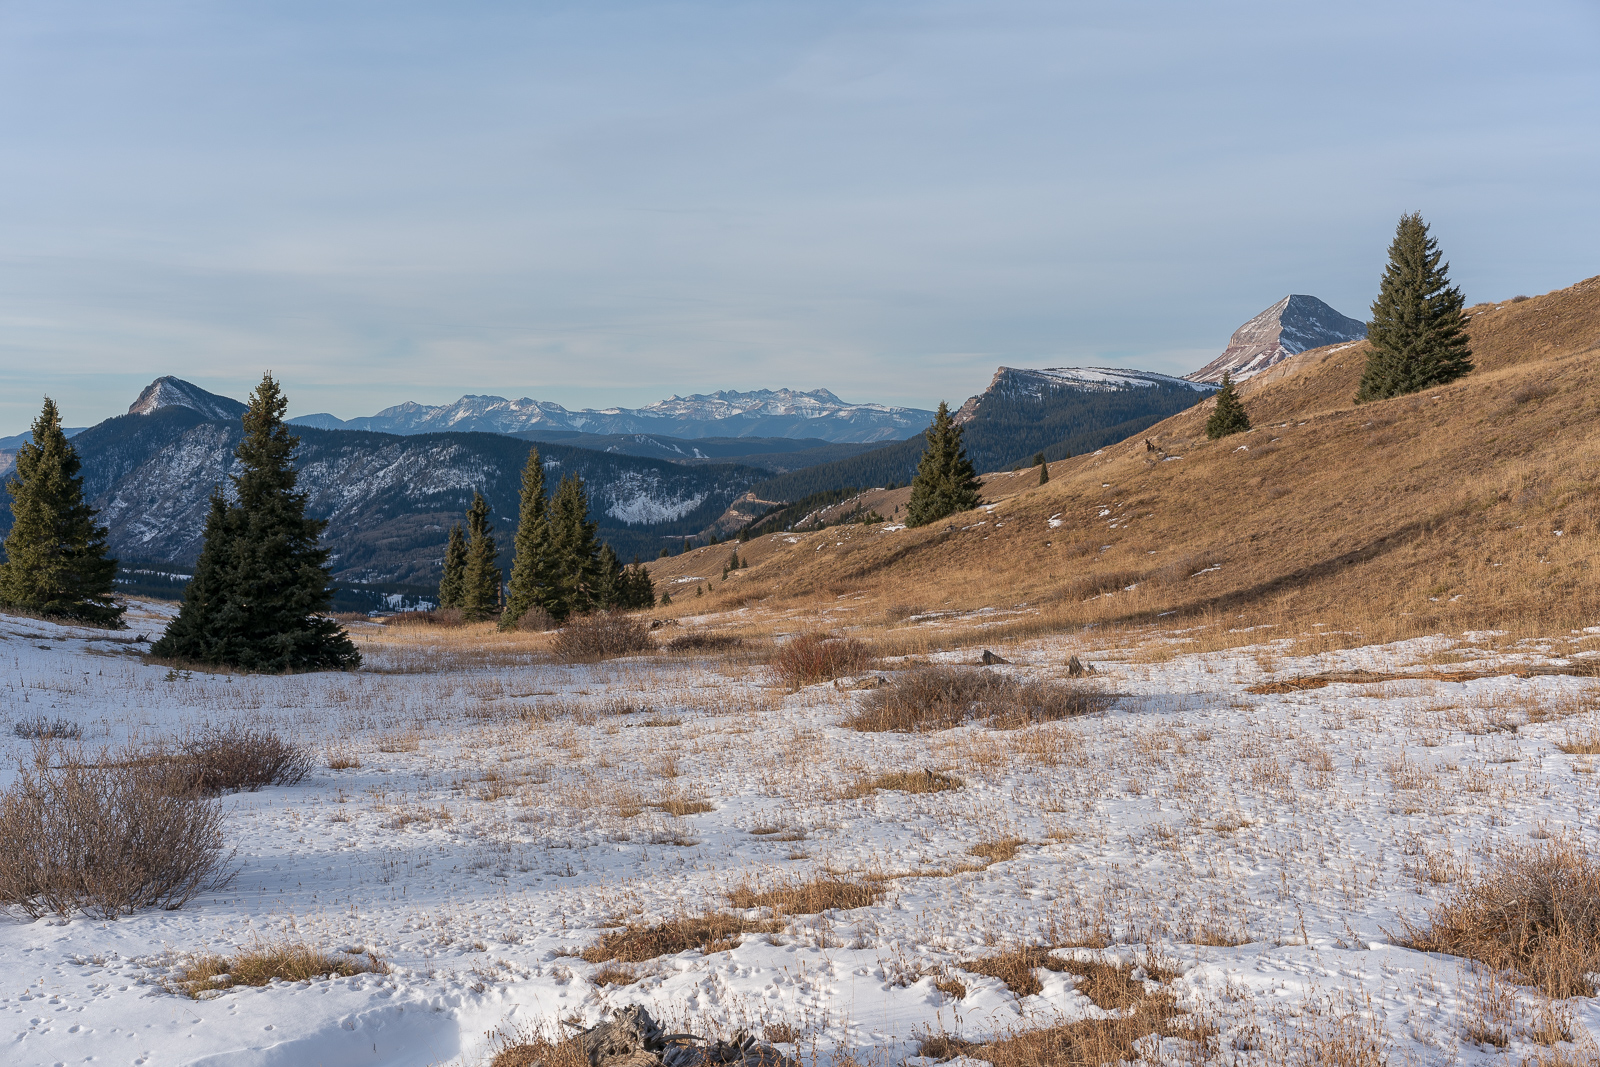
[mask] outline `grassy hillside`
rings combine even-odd
[[[1307,352],[1246,383],[1241,392],[1256,430],[1212,443],[1202,433],[1209,402],[1161,422],[1133,440],[1050,466],[1051,482],[1039,487],[1032,472],[986,478],[991,508],[915,531],[860,527],[763,537],[739,549],[752,566],[708,583],[710,598],[676,599],[698,612],[755,601],[789,612],[796,625],[838,624],[887,623],[924,611],[967,612],[997,608],[996,623],[1048,629],[1201,617],[1217,625],[1319,623],[1398,633],[1450,628],[1579,627],[1600,622],[1600,423],[1600,277],[1531,300],[1470,308],[1476,372],[1453,384],[1418,395],[1358,406],[1353,399],[1366,355],[1365,342]],[[717,576],[725,545],[657,562],[659,579]],[[889,516],[893,501],[872,504]]]

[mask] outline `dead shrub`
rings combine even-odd
[[[528,608],[515,622],[510,628],[518,632],[546,632],[556,629],[558,625],[556,621],[544,608],[534,604]]]
[[[184,964],[178,975],[163,983],[168,990],[196,999],[237,986],[262,987],[275,979],[285,981],[303,981],[326,977],[347,977],[362,973],[388,974],[388,966],[371,953],[325,952],[306,943],[285,942],[258,944],[228,957],[208,954],[195,957]]]
[[[745,883],[729,893],[730,902],[738,909],[770,908],[775,916],[816,914],[837,909],[845,910],[869,906],[878,902],[886,895],[882,884],[861,882],[824,875],[810,881],[784,883],[769,889],[758,890]]]
[[[648,625],[636,616],[621,612],[597,612],[568,618],[556,637],[551,649],[559,659],[568,662],[593,662],[609,658],[652,652],[655,648]]]
[[[780,647],[774,655],[771,668],[777,681],[797,691],[801,686],[869,670],[875,659],[871,650],[865,643],[853,638],[833,638],[820,632],[798,636]]]
[[[200,893],[224,888],[237,873],[222,846],[222,813],[217,804],[193,788],[179,789],[169,767],[161,764],[92,764],[51,745],[37,748],[32,765],[23,764],[14,783],[0,798],[0,906],[17,909],[35,919],[49,911],[64,916],[78,910],[108,918],[152,906],[175,910]]]
[[[444,608],[422,611],[404,611],[382,619],[383,625],[396,626],[424,626],[444,628],[455,628],[467,625],[462,613],[458,608]]]
[[[729,652],[742,649],[746,644],[745,638],[735,634],[698,631],[694,631],[671,639],[664,647],[667,652],[674,654],[709,654]]]
[[[1512,846],[1499,851],[1495,864],[1459,886],[1453,898],[1429,913],[1426,927],[1403,921],[1400,944],[1422,951],[1435,951],[1479,961],[1557,999],[1596,995],[1588,975],[1600,971],[1600,863],[1571,840],[1557,839],[1530,846]]]
[[[580,957],[593,964],[615,960],[626,963],[644,962],[662,956],[698,949],[707,954],[732,948],[744,933],[775,933],[783,928],[782,920],[747,920],[730,913],[711,913],[699,916],[684,916],[653,925],[631,924],[604,934],[600,941],[581,952]]]
[[[52,720],[45,716],[41,715],[28,719],[16,720],[13,729],[15,736],[27,740],[76,740],[82,735],[81,727],[71,721],[61,718]]]
[[[254,792],[265,786],[296,784],[310,775],[313,764],[312,757],[304,748],[281,738],[270,730],[240,726],[209,728],[197,737],[182,743],[174,765],[202,792],[214,794],[232,790]]]
[[[1090,681],[1054,682],[1021,681],[995,672],[931,665],[899,673],[888,686],[871,691],[842,725],[863,732],[916,732],[948,729],[982,718],[995,728],[1010,728],[1096,713],[1108,709],[1115,700]]]
[[[1522,404],[1546,398],[1555,394],[1557,390],[1555,386],[1547,382],[1541,381],[1534,381],[1514,389],[1510,394],[1510,398],[1514,404]]]
[[[762,1038],[770,1044],[795,1043],[800,1039],[801,1033],[799,1029],[790,1024],[784,1023],[771,1023],[764,1025]]]

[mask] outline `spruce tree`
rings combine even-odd
[[[653,582],[647,568],[641,564],[636,557],[633,563],[624,573],[624,607],[630,610],[647,610],[657,606]]]
[[[975,508],[979,504],[981,484],[962,444],[962,429],[952,421],[946,402],[940,401],[934,422],[926,432],[927,443],[912,483],[912,493],[907,509],[907,525],[922,526],[958,512]]]
[[[1037,466],[1043,465],[1046,461],[1042,451],[1035,454],[1032,465]]]
[[[626,591],[622,564],[610,544],[602,544],[597,557],[592,598],[594,608],[601,610],[611,610],[625,607]]]
[[[462,525],[457,522],[450,530],[443,566],[443,572],[439,588],[439,608],[460,608],[464,584],[467,558],[466,541]]]
[[[475,492],[473,502],[467,513],[467,555],[462,586],[461,608],[464,619],[478,621],[488,618],[498,610],[501,578],[497,562],[497,546],[492,535],[494,528],[489,522],[490,510],[488,503],[479,493]]]
[[[1420,214],[1412,213],[1400,219],[1368,327],[1369,355],[1356,397],[1358,402],[1389,398],[1444,384],[1469,373],[1474,368],[1462,310],[1465,300],[1459,288],[1449,284],[1448,267]]]
[[[12,527],[4,542],[5,562],[0,564],[0,605],[99,626],[120,627],[124,608],[112,599],[117,560],[106,558],[107,529],[95,521],[96,512],[84,499],[79,456],[62,431],[59,410],[47,396],[40,415],[32,424],[30,442],[21,446],[15,457],[15,474],[5,485],[11,497]]]
[[[551,580],[544,606],[554,619],[560,622],[572,614],[586,612],[593,608],[598,549],[595,537],[596,525],[587,519],[588,503],[582,480],[573,474],[562,479],[550,504]]]
[[[1049,482],[1049,472],[1047,463],[1042,462],[1038,465],[1040,472],[1038,484],[1043,486]]]
[[[235,453],[243,472],[231,478],[234,501],[229,503],[219,486],[212,496],[202,550],[179,613],[152,649],[155,655],[253,671],[352,669],[360,664],[360,655],[342,628],[326,614],[333,604],[327,550],[318,543],[326,523],[305,517],[306,494],[296,491],[297,475],[292,459],[298,440],[284,425],[287,400],[269,372],[255,390],[243,418],[244,436]]]
[[[519,521],[514,543],[514,554],[507,605],[500,622],[501,629],[512,629],[530,608],[542,604],[550,581],[549,543],[550,539],[549,519],[542,458],[535,447],[530,452],[521,480]]]
[[[1229,373],[1225,371],[1220,390],[1216,396],[1216,405],[1205,425],[1207,437],[1213,440],[1249,430],[1251,426],[1247,413],[1238,397],[1236,388]]]

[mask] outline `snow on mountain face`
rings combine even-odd
[[[128,414],[146,415],[166,407],[185,407],[194,410],[207,418],[232,420],[240,418],[246,410],[246,405],[230,398],[211,393],[192,384],[172,376],[164,376],[157,379],[144,389],[128,410]]]
[[[606,515],[630,525],[652,525],[676,520],[688,514],[704,502],[707,494],[703,492],[688,493],[671,491],[656,472],[626,471],[599,489],[597,503]]]
[[[1062,392],[1105,393],[1162,386],[1197,392],[1210,392],[1211,385],[1157,373],[1119,368],[1059,368],[1021,369],[1002,366],[998,368],[987,390],[982,394],[969,398],[954,415],[956,423],[965,424],[975,417],[979,406],[986,398],[995,397],[1010,401],[1025,399],[1044,400]]]
[[[1249,377],[1291,356],[1317,347],[1366,338],[1365,323],[1347,317],[1313,296],[1290,294],[1238,328],[1223,353],[1204,367],[1184,377],[1197,382],[1219,382],[1226,371],[1236,380]]]
[[[836,443],[903,439],[926,427],[932,412],[880,404],[847,404],[826,389],[799,391],[787,389],[732,391],[676,396],[636,409],[621,408],[570,410],[552,402],[469,395],[449,405],[430,406],[409,402],[385,409],[376,415],[344,421],[325,414],[296,417],[291,423],[327,429],[360,429],[399,434],[414,434],[452,430],[510,434],[538,429],[578,431],[601,434],[663,434],[678,437],[816,437]]]

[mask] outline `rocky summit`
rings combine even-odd
[[[1310,349],[1366,338],[1366,326],[1361,321],[1349,318],[1314,296],[1296,294],[1285,297],[1238,328],[1223,353],[1205,366],[1184,377],[1195,382],[1219,382],[1227,372],[1236,380],[1247,378],[1291,356]]]

